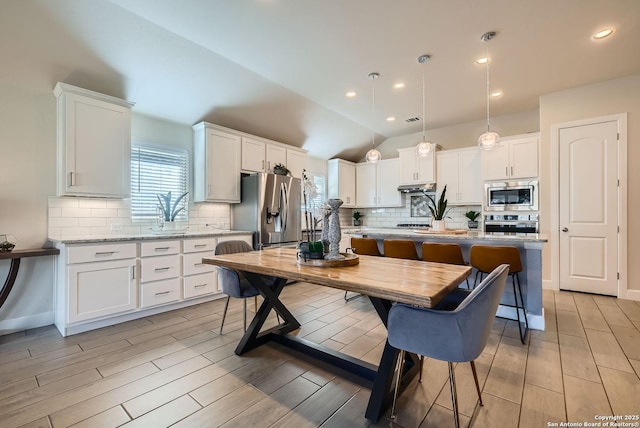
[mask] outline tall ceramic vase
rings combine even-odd
[[[324,258],[328,260],[340,260],[345,259],[343,255],[339,253],[339,247],[341,236],[341,232],[339,216],[339,208],[343,203],[343,201],[339,199],[329,199],[326,204],[331,208],[331,212],[329,216],[329,229],[328,238],[330,245],[329,253]]]

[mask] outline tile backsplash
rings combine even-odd
[[[55,197],[48,197],[48,233],[50,237],[59,238],[79,236],[102,236],[146,233],[155,222],[132,222],[131,217],[130,200],[93,198]],[[221,229],[226,230],[230,229],[230,205],[223,203],[195,203],[189,202],[189,218],[188,225],[193,231]]]
[[[358,211],[363,214],[362,221],[362,225],[368,227],[394,227],[399,223],[420,223],[431,224],[431,215],[427,216],[416,216],[416,214],[424,214],[423,210],[417,209],[414,202],[413,213],[412,217],[411,194],[403,194],[402,199],[404,206],[392,208],[366,208],[354,209],[351,211]],[[448,228],[467,229],[467,224],[468,220],[464,215],[468,210],[481,211],[481,205],[470,205],[468,206],[452,206],[445,220]]]

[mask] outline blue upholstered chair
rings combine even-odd
[[[247,316],[247,307],[246,298],[255,297],[259,295],[259,291],[249,283],[249,281],[237,271],[224,267],[218,267],[218,280],[223,292],[228,295],[225,305],[220,330],[221,335],[229,303],[231,297],[243,299],[244,307],[244,329],[246,332]],[[215,254],[219,255],[253,251],[253,249],[247,242],[240,240],[232,240],[219,243],[216,247]],[[257,305],[257,302],[253,304]]]
[[[483,404],[474,361],[484,350],[505,284],[510,265],[502,264],[493,271],[472,291],[457,289],[432,310],[403,304],[395,304],[390,310],[388,317],[388,341],[391,346],[401,350],[398,362],[398,371],[391,417],[395,418],[395,404],[405,355],[405,351],[448,362],[450,383],[455,426],[459,427],[458,407],[453,365],[453,362],[470,362],[481,406]]]

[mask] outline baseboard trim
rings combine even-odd
[[[8,319],[0,321],[0,336],[16,332],[50,325],[54,323],[54,311],[47,312],[23,317]]]
[[[631,300],[638,301],[640,301],[640,290],[631,290],[627,289],[624,293],[624,296],[620,298]]]
[[[539,330],[543,331],[545,330],[544,307],[541,315],[536,315],[529,313],[526,314],[529,327],[529,329]],[[513,307],[511,307],[500,305],[497,311],[496,316],[509,319],[517,320],[516,309]]]
[[[182,301],[175,303],[138,310],[132,312],[119,315],[110,316],[100,320],[85,322],[75,325],[60,325],[56,324],[57,328],[64,337],[71,335],[109,326],[132,320],[194,305],[226,297],[226,295],[221,293],[200,297]]]
[[[545,289],[557,291],[559,291],[559,289],[558,284],[554,284],[551,280],[544,280],[543,278],[542,283],[542,288]]]

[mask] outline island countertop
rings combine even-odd
[[[396,239],[427,240],[450,241],[460,242],[463,241],[471,242],[476,241],[491,241],[495,244],[503,242],[507,245],[512,245],[515,243],[544,243],[548,242],[548,238],[546,234],[486,233],[482,231],[468,231],[464,232],[452,231],[449,233],[436,233],[419,229],[405,228],[377,228],[361,227],[363,228],[346,230],[345,233],[353,236],[364,237],[370,237],[378,239]]]

